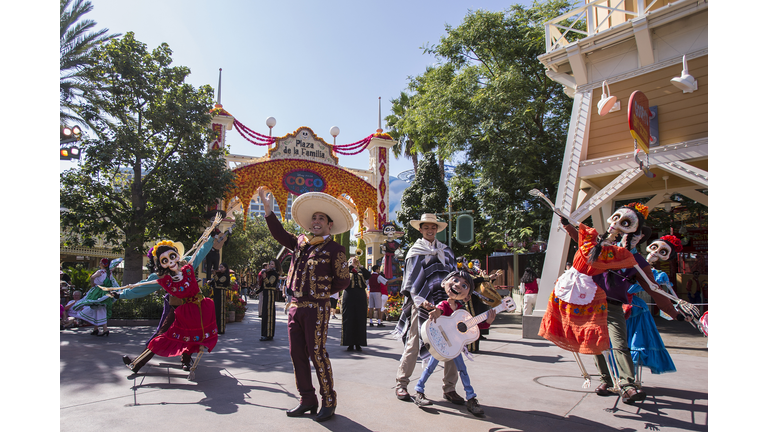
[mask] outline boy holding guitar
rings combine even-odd
[[[435,322],[443,315],[450,316],[457,310],[463,308],[464,304],[469,300],[474,287],[473,277],[465,271],[459,270],[450,273],[443,280],[441,284],[449,299],[442,301],[429,312],[429,320]],[[453,360],[458,370],[466,394],[467,410],[477,417],[484,416],[484,411],[479,406],[475,393],[471,385],[466,366],[460,353]],[[431,404],[424,394],[426,382],[436,367],[439,361],[433,354],[429,359],[428,363],[415,387],[416,393],[414,400],[415,404],[420,407],[426,406]],[[486,323],[490,324],[494,321],[496,314],[496,309],[490,309]],[[426,305],[427,310],[433,305]]]

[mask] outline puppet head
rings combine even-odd
[[[386,236],[388,240],[393,240],[395,235],[396,229],[394,224],[390,222],[388,222],[383,225],[382,229],[382,233]]]
[[[473,277],[465,271],[459,270],[455,270],[448,274],[443,280],[441,284],[449,298],[453,300],[468,301],[472,292],[474,291],[474,284]]]
[[[155,245],[152,250],[155,261],[155,265],[158,270],[158,275],[173,274],[178,274],[182,268],[180,264],[184,249],[183,245],[181,243],[164,240]]]
[[[674,256],[673,252],[682,252],[682,245],[680,240],[676,236],[668,235],[656,240],[649,245],[646,250],[648,253],[646,260],[651,264],[659,260],[665,261],[668,260]]]
[[[631,203],[616,210],[606,221],[609,225],[607,232],[599,237],[596,245],[592,250],[590,257],[590,261],[596,261],[602,251],[602,246],[609,245],[614,245],[620,240],[621,246],[630,249],[639,242],[643,235],[642,230],[649,212],[648,207],[640,203]]]

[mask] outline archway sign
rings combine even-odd
[[[301,127],[295,131],[282,137],[274,138],[254,132],[246,127],[218,105],[212,110],[213,118],[211,126],[215,133],[215,139],[208,145],[211,149],[225,146],[225,130],[231,130],[233,126],[249,141],[257,145],[270,145],[268,154],[255,162],[235,168],[236,185],[224,198],[222,202],[227,207],[234,205],[233,200],[239,200],[246,213],[248,205],[260,186],[267,186],[273,193],[284,219],[286,213],[289,194],[298,195],[308,192],[323,192],[338,198],[357,216],[360,235],[380,231],[387,220],[389,205],[388,179],[389,175],[388,150],[394,143],[391,137],[380,130],[365,139],[352,144],[337,146],[329,144],[307,127]],[[371,170],[340,167],[337,154],[356,154],[365,149],[369,149]]]

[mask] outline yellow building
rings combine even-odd
[[[606,231],[605,219],[614,211],[616,201],[639,199],[651,208],[662,205],[672,192],[680,194],[707,206],[708,172],[708,3],[704,0],[597,0],[590,2],[546,23],[547,52],[538,58],[548,69],[548,76],[561,84],[574,101],[557,195],[552,201],[574,220],[583,221],[591,216],[593,226],[601,233]],[[651,110],[656,112],[651,125],[652,131],[648,154],[641,152],[640,162],[647,164],[644,171],[636,161],[634,140],[629,130],[628,117],[629,98],[637,90],[647,97]],[[553,217],[549,235],[548,248],[541,279],[542,287],[552,287],[565,267],[570,239],[560,227],[559,217]],[[671,80],[682,76],[684,58],[695,85],[683,91]],[[543,315],[551,289],[541,289],[534,318]],[[597,106],[604,94],[616,97],[616,101],[601,114]]]

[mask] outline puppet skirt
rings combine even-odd
[[[215,310],[213,302],[210,298],[204,298],[199,305],[195,303],[187,303],[177,307],[175,311],[175,318],[173,323],[167,331],[154,338],[149,342],[148,349],[158,355],[166,357],[178,356],[184,353],[196,353],[202,346],[210,353],[217,343],[218,337],[218,330],[215,317]]]
[[[607,306],[605,292],[601,289],[597,289],[591,302],[583,305],[577,305],[569,303],[558,298],[553,291],[549,298],[548,304],[538,334],[558,346],[566,350],[587,355],[599,355],[610,347],[610,343],[607,326]]]
[[[631,315],[626,321],[628,342],[634,365],[648,367],[653,374],[675,372],[676,369],[671,357],[666,349],[646,303],[637,296],[633,296]]]

